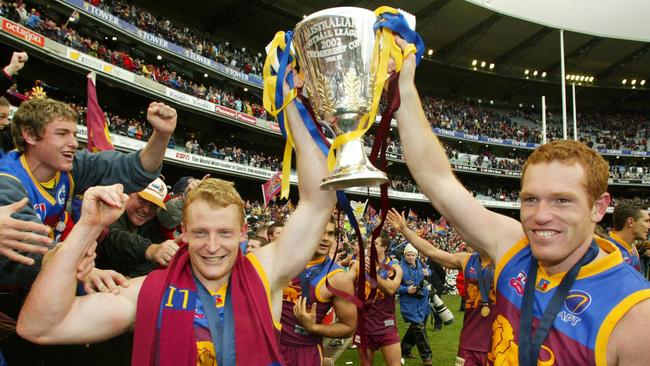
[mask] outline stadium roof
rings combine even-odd
[[[477,98],[494,99],[496,103],[539,103],[540,95],[547,95],[547,104],[559,106],[560,96],[560,38],[558,30],[498,13],[462,0],[358,1],[324,0],[318,1],[280,0],[226,0],[217,2],[200,0],[170,1],[138,0],[134,2],[159,10],[162,15],[171,17],[237,43],[253,46],[261,50],[271,39],[276,31],[290,29],[306,15],[321,9],[340,6],[357,6],[373,10],[382,5],[401,7],[417,16],[417,31],[424,39],[427,50],[432,49],[434,54],[427,56],[418,73],[418,82],[421,88],[432,92]],[[584,106],[603,106],[646,107],[650,92],[650,43],[601,37],[567,31],[564,33],[566,73],[595,78],[593,83],[584,82],[578,88],[578,104]],[[643,89],[639,84],[641,80],[649,81]],[[477,71],[473,70],[472,60],[477,60]],[[494,63],[494,70],[489,70],[489,63]],[[634,90],[631,84],[632,80],[637,80]],[[622,86],[623,78],[628,82]],[[589,16],[586,8],[584,16]],[[529,72],[527,81],[525,70]],[[482,61],[487,63],[481,68]]]

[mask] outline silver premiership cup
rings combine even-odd
[[[362,117],[370,112],[372,102],[375,79],[371,71],[372,56],[375,43],[373,28],[376,18],[373,12],[365,9],[349,7],[342,7],[323,10],[312,14],[296,25],[294,33],[293,46],[298,55],[299,65],[305,78],[305,85],[311,105],[319,122],[329,127],[337,136],[357,130]],[[358,138],[341,145],[337,154],[335,167],[331,175],[323,179],[320,189],[329,190],[337,190],[351,187],[380,185],[388,181],[386,174],[373,166],[367,159],[362,139]]]

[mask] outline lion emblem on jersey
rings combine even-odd
[[[515,341],[514,330],[507,318],[502,315],[498,315],[492,325],[492,345],[491,350],[488,354],[488,359],[491,364],[503,366],[514,366],[519,364],[518,357],[518,345]],[[543,345],[539,355],[545,360],[538,359],[538,366],[550,366],[555,364],[555,356],[551,349]]]

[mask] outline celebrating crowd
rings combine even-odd
[[[263,59],[261,53],[255,53],[245,47],[236,47],[227,40],[216,40],[211,36],[191,27],[178,24],[161,16],[154,15],[149,11],[123,0],[103,0],[94,2],[96,6],[116,15],[143,30],[191,50],[195,53],[231,67],[245,73],[262,74]]]

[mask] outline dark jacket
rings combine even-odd
[[[4,156],[4,154],[13,149],[15,146],[13,142],[10,125],[7,125],[4,129],[0,130],[0,157]],[[5,96],[6,90],[10,88],[13,83],[13,79],[2,70],[0,70],[0,96]]]
[[[117,221],[110,225],[108,233],[98,245],[97,250],[96,267],[103,269],[112,269],[128,277],[136,277],[145,275],[158,267],[157,263],[146,260],[145,255],[146,250],[150,245],[162,243],[166,238],[159,222],[155,217],[150,221],[139,227],[133,227],[128,220],[127,214],[125,212]]]
[[[428,258],[427,264],[431,271],[429,278],[429,282],[431,283],[432,289],[434,289],[438,295],[442,295],[444,292],[444,287],[446,283],[446,272],[444,268],[440,265]]]
[[[0,96],[5,96],[6,92],[11,86],[14,82],[14,79],[10,76],[3,70],[0,70]]]

